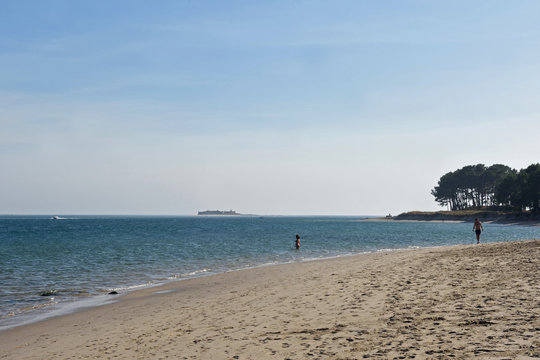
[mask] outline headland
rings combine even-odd
[[[484,222],[491,222],[505,224],[536,225],[540,225],[540,214],[536,214],[528,212],[511,212],[496,210],[460,210],[458,211],[413,211],[402,213],[396,216],[390,217],[380,218],[380,220],[399,221],[439,221],[472,222],[477,218]]]

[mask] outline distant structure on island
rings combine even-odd
[[[233,210],[226,211],[216,210],[207,210],[205,211],[200,211],[199,210],[198,215],[243,215],[238,213]]]

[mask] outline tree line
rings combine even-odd
[[[538,212],[540,208],[540,163],[536,163],[518,171],[502,164],[495,164],[487,167],[483,164],[469,165],[455,171],[444,174],[431,192],[440,206],[445,206],[452,210],[496,208],[502,208],[510,210],[516,210]]]

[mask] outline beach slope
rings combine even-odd
[[[399,251],[250,269],[172,283],[158,288],[146,289],[123,296],[115,303],[0,332],[0,359],[75,359],[96,358],[145,359],[171,358],[178,359],[274,359],[441,358],[520,359],[540,357],[540,240]]]

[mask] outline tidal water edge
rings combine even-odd
[[[365,217],[319,217],[251,216],[218,217],[185,216],[173,217],[125,216],[65,216],[53,221],[50,216],[2,216],[0,223],[0,329],[17,325],[84,306],[94,306],[114,299],[107,293],[114,291],[121,293],[170,281],[260,266],[401,249],[475,243],[471,223],[402,222],[365,221]],[[481,242],[497,242],[540,238],[540,227],[513,225],[486,224]],[[296,233],[301,236],[301,250],[295,250],[294,243]]]

